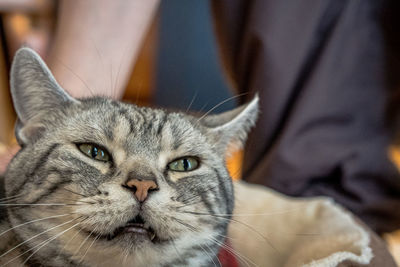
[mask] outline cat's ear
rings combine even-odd
[[[29,48],[21,48],[16,53],[11,67],[10,80],[11,93],[15,110],[17,114],[18,118],[17,124],[15,130],[18,142],[22,145],[36,138],[43,130],[44,125],[41,124],[41,119],[52,111],[69,102],[73,102],[78,103],[78,100],[74,99],[60,87],[46,65],[37,53]]]
[[[207,116],[201,119],[202,124],[207,128],[207,134],[211,141],[220,153],[226,154],[228,148],[232,148],[231,144],[235,148],[239,148],[243,145],[247,138],[248,133],[253,126],[254,126],[258,116],[259,108],[259,98],[257,94],[252,100],[252,101],[235,109],[220,114]]]

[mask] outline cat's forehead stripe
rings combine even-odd
[[[164,126],[168,120],[168,115],[167,113],[163,113],[162,117],[159,121],[159,123],[157,131],[157,135],[159,135],[160,136],[162,132],[162,130]]]
[[[129,123],[130,127],[130,132],[133,133],[134,131],[134,122],[132,117],[130,115],[129,117],[128,110],[125,108],[119,108],[118,110],[119,114],[123,116]]]
[[[122,143],[126,140],[126,136],[129,136],[131,133],[131,121],[126,119],[125,117],[119,117],[112,123],[113,131],[113,137],[114,135],[113,141],[118,144],[118,143]]]

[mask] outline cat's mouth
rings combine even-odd
[[[138,215],[126,223],[125,225],[114,230],[112,234],[107,235],[107,240],[111,240],[117,237],[118,236],[126,234],[132,234],[136,236],[140,236],[144,238],[148,238],[150,241],[155,242],[157,239],[155,232],[149,225],[140,215]]]

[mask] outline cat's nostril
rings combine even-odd
[[[137,191],[137,187],[135,185],[126,183],[126,184],[122,186],[133,192],[134,193],[138,192]]]
[[[149,193],[155,191],[159,189],[157,184],[155,181],[151,180],[134,179],[130,179],[125,183],[124,187],[128,188],[130,190],[134,193],[134,195],[139,202],[144,202],[147,198]]]

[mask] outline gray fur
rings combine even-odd
[[[22,149],[11,162],[6,173],[4,186],[6,197],[19,196],[16,198],[0,202],[10,204],[36,204],[31,206],[7,206],[8,219],[0,223],[0,233],[14,227],[0,238],[0,266],[11,260],[9,266],[20,264],[42,266],[213,266],[220,246],[224,241],[230,216],[233,210],[233,185],[223,162],[228,145],[233,141],[241,144],[245,141],[247,133],[256,120],[259,105],[257,97],[249,104],[226,113],[198,118],[186,114],[135,106],[100,97],[74,99],[59,86],[39,56],[29,48],[22,48],[16,53],[11,74],[11,90],[19,122],[16,131]],[[124,225],[139,213],[156,233],[155,241],[122,235],[110,240],[106,238],[117,228]],[[151,193],[141,207],[131,192],[122,186],[130,176],[146,177],[152,176],[159,186],[159,190]],[[107,149],[113,158],[111,162],[96,161],[84,155],[77,147],[78,143],[96,143]],[[168,163],[184,156],[192,156],[200,159],[200,168],[189,172],[174,172],[167,169]],[[14,245],[19,247],[7,253]]]

